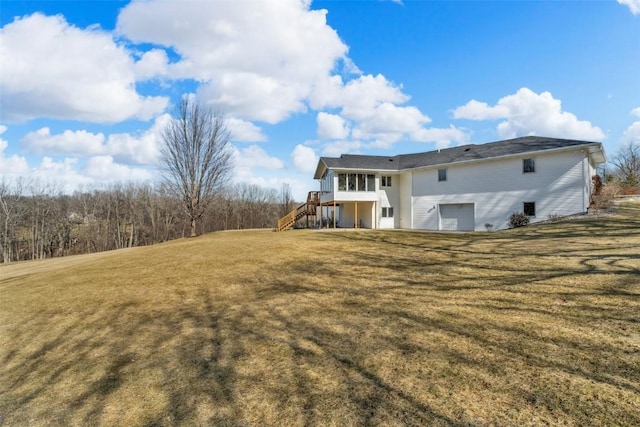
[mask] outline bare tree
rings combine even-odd
[[[162,133],[161,163],[167,185],[174,192],[179,195],[186,213],[190,221],[190,235],[196,237],[196,222],[205,212],[207,205],[228,180],[233,168],[231,152],[229,148],[230,135],[226,128],[223,115],[205,108],[185,97],[180,103],[177,117],[167,124]]]
[[[281,188],[280,197],[280,202],[282,207],[281,210],[281,215],[283,216],[287,214],[291,211],[293,202],[291,190],[289,183],[283,183]]]
[[[614,157],[610,161],[616,168],[617,173],[623,186],[629,188],[638,188],[640,185],[640,142],[636,141],[637,142],[631,142],[621,147]]]

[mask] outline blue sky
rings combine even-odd
[[[203,1],[151,0],[143,1],[2,1],[0,8],[0,180],[25,176],[41,182],[52,182],[67,190],[103,186],[118,181],[157,179],[159,131],[168,120],[177,99],[187,94],[226,113],[232,135],[236,166],[234,180],[278,188],[288,182],[299,200],[318,185],[311,179],[319,156],[336,156],[342,153],[393,154],[422,151],[470,143],[483,143],[531,134],[602,142],[610,157],[626,142],[640,140],[640,0],[564,1],[349,1],[269,0]]]

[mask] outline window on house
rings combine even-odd
[[[362,174],[358,174],[358,191],[366,191],[366,175]]]
[[[393,211],[393,207],[383,207],[382,210],[382,217],[385,218],[393,218],[394,213]]]
[[[342,173],[341,173],[339,174],[338,175],[338,190],[341,191],[346,191],[347,188],[346,183],[346,174]]]
[[[523,207],[523,211],[525,215],[535,217],[536,215],[535,202],[524,202]]]
[[[382,184],[380,184],[384,187],[390,187],[392,186],[391,181],[391,176],[382,176]]]
[[[375,191],[375,175],[371,174],[368,174],[367,177],[367,191]]]
[[[447,181],[447,169],[445,168],[441,169],[438,169],[438,181]]]
[[[523,159],[523,173],[534,173],[535,171],[535,159],[531,158],[527,158],[529,159]]]
[[[348,191],[355,191],[356,189],[356,174],[348,174],[348,184],[347,182],[348,187]]]

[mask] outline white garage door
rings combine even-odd
[[[473,231],[475,227],[474,216],[474,204],[439,204],[440,220],[440,230],[457,231]]]

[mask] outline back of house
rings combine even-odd
[[[329,227],[358,228],[394,228],[432,230],[477,231],[507,228],[511,213],[523,213],[534,223],[556,215],[562,216],[588,212],[593,176],[598,165],[607,161],[601,143],[585,141],[530,136],[484,144],[472,144],[428,152],[391,156],[343,155],[339,157],[321,157],[314,176],[321,183],[318,214]]]

